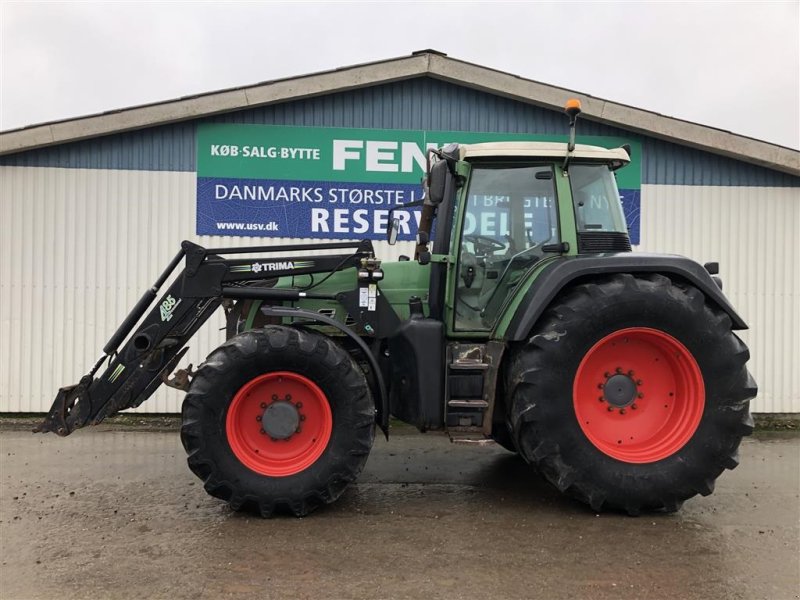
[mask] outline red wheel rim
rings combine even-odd
[[[333,424],[331,408],[324,393],[314,382],[296,373],[283,371],[269,373],[256,377],[244,385],[235,395],[228,409],[226,420],[226,434],[231,449],[237,458],[246,466],[259,474],[275,477],[290,476],[305,470],[320,457],[330,440]],[[276,427],[274,414],[276,410],[296,421],[297,428],[289,432],[282,431],[274,436]]]
[[[595,447],[610,457],[629,463],[650,463],[669,457],[680,449],[691,439],[701,420],[705,404],[705,391],[701,371],[690,351],[675,338],[659,330],[638,327],[620,330],[604,337],[588,351],[579,365],[573,384],[573,400],[575,413],[582,431]]]

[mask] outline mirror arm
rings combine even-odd
[[[426,239],[429,239],[432,226],[435,215],[436,209],[434,205],[426,203],[423,206],[418,232],[426,233]],[[428,242],[422,243],[423,238],[418,235],[418,240],[415,249],[414,259],[419,261],[421,254],[428,251]]]
[[[392,237],[392,230],[395,229],[394,224],[394,211],[399,210],[407,209],[424,205],[424,200],[420,200],[396,205],[389,209],[387,220],[387,240],[391,246],[396,243],[396,236],[400,233],[395,231],[395,238],[393,242]]]

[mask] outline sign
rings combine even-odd
[[[498,141],[565,141],[565,136],[541,136],[522,134],[296,127],[232,124],[199,124],[197,131],[197,234],[204,235],[336,239],[385,239],[389,210],[421,199],[426,149],[453,143],[471,143]],[[632,241],[639,242],[640,144],[622,138],[581,136],[579,142],[612,148],[629,142],[633,149],[633,162],[618,172],[618,182]],[[399,240],[414,240],[420,216],[419,209],[395,210],[394,216],[400,219]]]

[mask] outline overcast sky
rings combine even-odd
[[[413,50],[436,48],[454,57],[559,86],[800,149],[800,2],[578,3],[262,3],[45,3],[0,1],[0,126],[2,130],[181,96],[410,54]]]

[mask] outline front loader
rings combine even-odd
[[[77,385],[62,388],[39,430],[64,435],[144,402],[163,383],[184,390],[181,436],[191,470],[204,481],[206,491],[232,506],[269,516],[276,511],[303,515],[335,500],[362,470],[372,446],[376,424],[388,438],[390,415],[423,431],[445,429],[453,440],[498,443],[534,465],[554,486],[596,509],[676,511],[687,497],[709,494],[723,469],[736,467],[739,441],[753,429],[748,405],[757,388],[745,365],[750,353],[733,331],[747,327],[724,296],[714,263],[703,266],[681,256],[632,253],[614,174],[630,161],[629,148],[606,149],[573,142],[579,102],[569,101],[569,143],[502,142],[448,147],[430,151],[415,257],[382,264],[369,241],[300,245],[207,249],[187,241],[106,344],[103,356]],[[221,306],[226,314],[228,339],[196,369],[176,369],[194,332]],[[387,235],[393,244],[400,220],[390,218]],[[158,292],[183,264],[165,293]],[[340,253],[302,255],[322,250]]]

